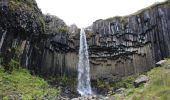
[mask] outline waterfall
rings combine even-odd
[[[30,47],[30,42],[28,40],[26,46],[27,46],[26,49],[26,56],[25,63],[25,67],[28,67],[29,61],[31,56],[32,50],[31,45]]]
[[[86,33],[85,35],[84,29],[81,29],[80,37],[80,41],[79,56],[78,71],[78,85],[77,90],[81,95],[82,96],[87,96],[92,94],[90,79],[90,72],[89,59],[88,50],[86,38]]]
[[[1,52],[1,48],[3,44],[5,37],[7,32],[5,31],[2,36],[1,38],[0,45],[0,50]]]

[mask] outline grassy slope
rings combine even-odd
[[[34,76],[33,76],[25,69],[20,69],[22,68],[13,71],[11,74],[5,73],[1,65],[0,68],[0,99],[2,99],[7,100],[11,98],[13,100],[19,100],[17,99],[22,98],[22,100],[27,100],[36,99],[34,98],[38,99],[38,100],[43,98],[50,99],[50,100],[55,98],[59,92],[59,90],[55,88],[50,88],[46,81],[45,81],[41,78]]]
[[[170,100],[170,60],[169,58],[167,62],[164,66],[156,68],[155,68],[148,72],[147,75],[149,76],[150,80],[149,82],[144,85],[143,85],[138,88],[130,88],[125,90],[125,97],[119,97],[121,96],[119,95],[115,95],[116,99],[117,100],[122,100],[122,98],[124,98],[126,100]]]

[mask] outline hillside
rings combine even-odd
[[[169,78],[170,74],[170,59],[167,59],[167,62],[162,66],[160,66],[149,71],[150,72],[144,73],[149,77],[149,81],[147,83],[140,85],[141,86],[137,88],[133,87],[130,87],[124,90],[124,96],[123,96],[119,94],[115,94],[116,100],[123,100],[121,99],[130,100],[170,100],[170,76]]]
[[[60,91],[59,90],[59,89],[53,87],[53,88],[49,85],[48,84],[45,80],[37,76],[31,75],[29,71],[20,67],[16,66],[18,64],[14,61],[12,61],[11,64],[12,67],[18,69],[14,69],[11,73],[5,72],[5,71],[3,67],[4,66],[0,66],[0,100],[20,100],[18,99],[25,100],[32,100],[36,99],[40,100],[45,99],[51,100],[56,98]]]

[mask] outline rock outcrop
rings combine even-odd
[[[143,72],[148,70],[154,67],[156,62],[166,57],[170,56],[170,15],[170,2],[166,0],[166,2],[159,4],[154,5],[139,12],[138,13],[123,17],[116,17],[103,20],[98,20],[94,22],[92,26],[88,27],[86,31],[88,39],[91,71],[91,75],[92,79],[101,79],[109,81],[117,80],[124,76]],[[49,15],[43,15],[37,6],[35,0],[3,0],[1,1],[0,18],[0,40],[4,39],[1,50],[2,54],[9,48],[15,48],[18,54],[18,58],[22,65],[32,71],[32,73],[36,73],[48,77],[52,76],[59,77],[63,75],[66,75],[70,77],[77,77],[78,52],[79,48],[79,33],[80,29],[73,25],[69,27],[62,20],[57,17]]]
[[[1,50],[2,54],[9,48],[15,48],[17,51],[19,47],[21,51],[20,54],[22,54],[22,53],[25,48],[26,41],[31,40],[35,37],[36,37],[45,32],[45,23],[43,19],[43,16],[40,10],[37,6],[36,2],[33,0],[1,0],[0,3],[0,33],[1,40],[4,38],[2,42],[1,42],[2,46]]]
[[[89,41],[89,45],[90,59],[92,71],[92,78],[98,78],[107,79],[110,77],[114,79],[125,76],[146,71],[154,67],[156,62],[166,57],[170,57],[170,27],[169,29],[170,23],[169,24],[170,16],[170,4],[168,1],[163,3],[154,5],[150,7],[128,16],[120,17],[116,17],[103,20],[98,20],[93,23],[92,28],[93,33]]]
[[[46,23],[46,29],[45,33],[38,36],[37,41],[36,43],[34,38],[29,44],[28,44],[23,55],[24,56],[23,59],[22,65],[26,67],[34,72],[47,77],[55,76],[56,77],[60,77],[63,75],[69,74],[71,76],[76,76],[76,67],[78,59],[77,56],[77,48],[75,44],[77,43],[78,44],[75,39],[71,38],[69,34],[69,27],[65,24],[63,20],[62,20],[57,17],[50,15],[44,15],[45,25]]]
[[[135,87],[139,87],[142,83],[146,83],[148,80],[149,82],[149,80],[148,76],[144,75],[140,75],[134,82],[134,85]]]

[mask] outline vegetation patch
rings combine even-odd
[[[26,69],[24,69],[20,68],[20,67],[16,69],[16,65],[17,67],[18,65],[19,64],[14,61],[13,61],[9,64],[12,65],[12,63],[14,68],[10,75],[8,72],[4,72],[4,70],[3,66],[0,66],[0,99],[9,100],[9,99],[16,100],[22,99],[23,100],[31,100],[49,99],[47,100],[55,99],[55,97],[59,94],[60,90],[59,89],[50,87],[46,81],[39,77],[31,75]]]
[[[124,94],[126,95],[123,97],[119,95],[118,94],[114,95],[116,99],[117,100],[122,100],[122,98],[126,99],[127,100],[170,100],[170,76],[169,78],[170,74],[170,70],[169,67],[170,63],[170,59],[167,59],[167,63],[160,67],[152,69],[152,70],[147,73],[148,77],[149,75],[150,80],[149,82],[137,88],[131,87],[125,90]]]

